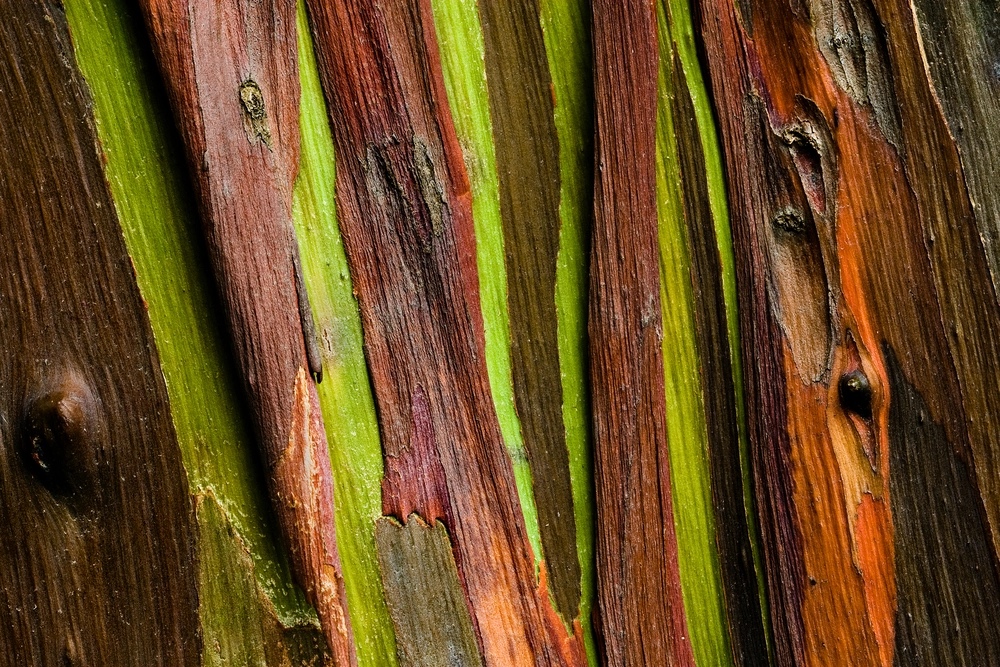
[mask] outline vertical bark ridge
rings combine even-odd
[[[675,58],[673,110],[683,193],[683,203],[691,260],[691,277],[693,285],[698,348],[702,377],[701,393],[704,401],[717,538],[733,656],[737,665],[767,665],[769,658],[756,573],[750,541],[751,535],[744,503],[743,475],[740,465],[740,439],[736,396],[727,331],[727,315],[723,292],[722,270],[709,202],[706,166],[691,98],[681,63]]]
[[[580,601],[580,565],[576,548],[576,532],[565,430],[562,417],[562,388],[558,343],[555,290],[560,227],[560,191],[559,144],[554,120],[552,86],[536,0],[505,2],[485,0],[479,4],[484,39],[486,71],[496,154],[507,273],[507,303],[510,315],[512,376],[515,400],[531,470],[545,564],[556,608],[567,621],[576,617]]]
[[[511,471],[491,399],[486,371],[469,187],[445,94],[430,3],[423,0],[378,6],[358,0],[308,4],[338,157],[337,186],[341,227],[362,314],[366,350],[378,407],[386,467],[384,513],[403,521],[414,511],[426,520],[438,515],[448,528],[484,662],[488,665],[546,665],[583,664],[585,658],[536,586],[533,565]],[[432,485],[423,485],[413,471],[428,464],[440,472]]]
[[[798,601],[787,598],[781,611],[791,620],[800,615],[804,637],[788,623],[776,624],[782,661],[792,659],[783,647],[795,648],[797,664],[920,664],[928,654],[944,664],[975,664],[994,650],[994,636],[980,627],[981,606],[994,605],[991,578],[995,576],[996,450],[987,415],[996,414],[997,312],[986,247],[979,233],[955,142],[934,98],[910,4],[894,0],[817,2],[806,7],[768,1],[753,2],[754,40],[744,33],[728,2],[703,2],[703,27],[713,85],[721,113],[736,220],[763,241],[763,254],[744,244],[741,260],[749,279],[740,289],[768,295],[771,311],[740,309],[749,329],[773,316],[781,328],[769,354],[781,354],[783,369],[774,375],[757,365],[749,374],[756,389],[775,383],[786,395],[787,414],[755,432],[757,450],[789,437],[792,495],[785,511],[795,527],[800,557],[768,562],[772,603],[790,583],[803,591]],[[934,579],[957,581],[984,576],[983,590],[954,606],[955,628],[934,630],[941,609],[913,611],[922,588]],[[930,528],[938,512],[914,496],[913,476],[922,478],[918,486],[939,484],[948,506],[976,506],[989,519],[983,533],[974,519],[946,532]],[[802,319],[788,308],[803,304],[819,312],[819,299],[830,303],[831,351],[824,371],[818,364],[825,319]],[[963,544],[969,557],[915,565],[914,554],[926,553],[925,537],[933,531],[944,553]],[[937,451],[952,472],[932,473],[907,453],[916,440]],[[911,414],[922,404],[936,427],[925,433],[900,421],[897,402]],[[785,549],[793,537],[768,531],[767,541]],[[951,456],[971,463],[971,476],[951,464]],[[803,276],[819,282],[803,294]],[[757,405],[751,420],[759,420],[766,407]]]
[[[0,53],[0,165],[3,218],[0,248],[0,339],[5,349],[0,362],[0,614],[0,643],[4,665],[201,665],[194,516],[156,348],[103,169],[89,95],[77,67],[64,14],[56,2],[1,2]]]
[[[686,627],[677,560],[666,435],[662,324],[657,248],[655,169],[658,53],[655,11],[652,2],[597,0],[592,4],[595,54],[596,141],[595,220],[592,244],[590,325],[595,447],[599,632],[608,665],[694,665],[694,658]]]
[[[971,456],[975,479],[988,521],[995,560],[1000,552],[1000,433],[992,424],[1000,409],[1000,311],[995,278],[990,273],[993,260],[990,236],[982,227],[994,225],[992,195],[985,191],[992,183],[992,159],[977,160],[974,144],[994,144],[997,136],[991,124],[971,121],[950,131],[944,111],[955,103],[943,106],[936,95],[931,73],[923,56],[928,52],[910,2],[874,2],[880,20],[886,25],[895,94],[903,124],[902,158],[906,171],[906,182],[916,203],[913,221],[919,221],[925,262],[933,279],[942,336],[946,344],[946,364],[957,379],[957,391],[940,399],[944,406],[934,406],[931,379],[913,375],[913,382],[948,429],[949,441],[964,455]],[[973,40],[972,30],[964,30],[965,39]],[[990,36],[989,22],[980,28]]]
[[[903,547],[896,550],[898,609],[895,620],[895,666],[925,665],[994,664],[1000,661],[1000,631],[994,617],[1000,595],[1000,585],[991,552],[990,536],[982,521],[980,504],[968,465],[956,454],[941,425],[933,420],[927,405],[905,377],[894,352],[886,346],[892,401],[889,418],[892,475],[891,484],[897,542]],[[953,567],[956,562],[970,563],[968,567]]]
[[[298,253],[292,221],[292,193],[299,160],[299,79],[297,59],[296,3],[292,0],[271,0],[242,7],[236,3],[188,4],[144,0],[142,4],[154,49],[187,152],[215,276],[228,320],[237,362],[247,390],[253,423],[261,446],[271,497],[296,579],[316,609],[337,665],[357,664],[335,534],[332,474],[317,392],[309,372],[319,375],[318,359],[310,359],[305,336],[313,332],[301,315],[310,313],[300,286]]]
[[[753,176],[757,168],[749,158],[759,154],[762,137],[759,101],[751,96],[749,85],[751,61],[745,48],[740,16],[746,20],[754,10],[750,3],[741,2],[739,7],[724,1],[700,3],[701,25],[716,108],[732,111],[718,114],[731,202],[730,208],[735,247],[742,353],[745,361],[746,399],[754,485],[762,538],[776,659],[778,665],[804,664],[804,628],[799,610],[806,585],[801,556],[801,540],[793,512],[789,435],[784,427],[787,417],[779,332],[762,268],[765,251],[757,233],[754,211],[764,197],[762,184]]]

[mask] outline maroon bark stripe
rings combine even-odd
[[[687,630],[680,585],[671,497],[666,428],[655,179],[658,49],[654,5],[648,0],[594,0],[593,7],[597,149],[594,228],[592,240],[590,326],[595,446],[599,633],[603,639],[608,665],[695,665]]]
[[[384,512],[404,522],[414,510],[428,522],[438,517],[447,525],[486,665],[546,665],[583,664],[583,655],[567,642],[566,630],[539,595],[510,462],[504,447],[487,380],[469,187],[445,94],[430,4],[425,0],[378,4],[362,0],[330,0],[308,4],[338,157],[338,213],[365,330],[365,347],[377,402],[387,474],[384,483]]]
[[[309,378],[309,370],[319,373],[318,365],[309,363],[302,322],[309,310],[297,290],[297,250],[291,216],[292,193],[299,157],[299,91],[297,59],[296,6],[294,0],[266,0],[251,3],[142,0],[153,44],[187,151],[212,262],[228,319],[238,364],[245,380],[254,425],[263,451],[269,487],[283,537],[290,552],[293,575],[317,610],[337,665],[354,665],[356,660],[335,536],[330,462],[315,385]]]

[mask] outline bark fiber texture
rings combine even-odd
[[[655,179],[658,48],[654,7],[648,0],[598,0],[593,4],[596,116],[595,222],[592,238],[590,313],[590,345],[594,419],[599,633],[610,665],[695,665],[688,635],[679,578],[666,432]]]
[[[3,242],[0,246],[0,493],[0,661],[13,665],[199,665],[201,652],[193,510],[151,330],[104,173],[87,90],[74,62],[65,16],[55,2],[0,3],[0,53],[0,163]]]

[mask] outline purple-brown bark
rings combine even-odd
[[[671,493],[666,423],[655,177],[658,49],[654,4],[647,0],[594,0],[593,7],[596,121],[595,220],[592,243],[589,327],[594,421],[599,635],[603,641],[608,666],[695,665],[687,630],[679,575]]]

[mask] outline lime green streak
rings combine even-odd
[[[333,469],[338,547],[342,563],[359,666],[389,667],[397,663],[394,629],[384,600],[374,538],[375,521],[382,513],[381,485],[383,464],[376,412],[362,345],[362,327],[335,212],[335,176],[334,147],[303,1],[299,0],[298,9],[300,79],[302,88],[300,117],[302,144],[299,173],[294,192],[293,212],[304,277],[310,297],[323,364],[323,379],[318,388]]]
[[[446,90],[457,135],[461,145],[472,192],[481,301],[484,320],[487,368],[494,402],[501,429],[513,467],[519,497],[529,539],[537,562],[542,552],[531,474],[523,442],[520,423],[515,407],[511,371],[509,318],[508,314],[503,230],[500,211],[498,178],[493,143],[482,34],[475,0],[433,0],[432,4]]]
[[[733,664],[717,547],[709,463],[708,438],[702,391],[687,229],[681,189],[681,179],[672,114],[672,95],[687,93],[673,90],[673,49],[664,4],[657,3],[660,47],[659,98],[657,124],[657,191],[667,426],[679,567],[688,628],[697,664],[721,667]]]
[[[578,556],[581,567],[581,593],[580,616],[588,658],[592,666],[598,663],[590,617],[595,597],[596,564],[594,550],[595,507],[594,502],[591,435],[589,428],[589,397],[587,389],[587,276],[590,223],[592,217],[593,125],[592,57],[589,27],[589,3],[585,0],[541,0],[539,9],[556,103],[554,113],[560,148],[561,193],[560,208],[561,228],[555,292],[563,399],[563,415],[568,452],[576,527]]]
[[[749,445],[738,315],[736,277],[734,252],[728,211],[721,150],[712,113],[712,107],[704,81],[696,49],[688,0],[667,0],[670,20],[670,33],[683,70],[695,112],[705,165],[708,191],[722,273],[724,303],[727,315],[727,331],[735,393],[741,468],[743,481],[744,505],[757,581],[764,630],[770,659],[774,660],[767,596],[758,526],[754,506]]]
[[[170,401],[172,415],[192,494],[214,493],[252,555],[257,582],[273,602],[280,621],[287,626],[316,622],[315,613],[291,582],[287,563],[276,537],[253,437],[249,430],[239,384],[223,328],[193,196],[166,99],[147,44],[139,37],[146,32],[134,3],[123,0],[66,0],[65,4],[78,62],[92,93],[98,134],[107,159],[106,172],[142,296],[146,301]],[[233,604],[249,605],[253,601],[204,597],[200,600],[202,617],[231,613]]]

